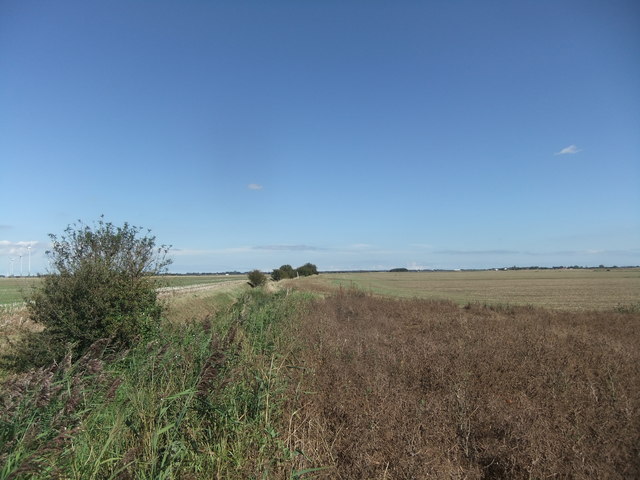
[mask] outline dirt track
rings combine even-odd
[[[208,291],[213,291],[213,290],[221,292],[231,290],[237,288],[242,285],[246,285],[247,281],[245,280],[232,280],[223,282],[204,284],[200,284],[184,286],[168,287],[162,287],[157,289],[160,296],[172,296],[176,294],[189,293],[207,290]]]

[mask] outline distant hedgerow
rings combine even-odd
[[[278,281],[284,279],[294,278],[298,275],[296,271],[290,264],[286,264],[277,269],[272,272],[271,277],[274,281]]]
[[[297,273],[301,276],[306,276],[317,275],[318,271],[316,265],[311,263],[307,263],[302,266],[301,266],[296,269]]]
[[[317,266],[311,263],[307,263],[294,270],[290,265],[284,265],[277,269],[274,269],[271,275],[271,277],[274,281],[278,281],[284,279],[295,278],[299,276],[304,276],[317,275],[318,273]]]

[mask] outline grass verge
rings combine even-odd
[[[6,379],[0,393],[0,479],[27,478],[122,479],[223,478],[268,478],[288,476],[295,453],[288,450],[283,405],[289,382],[287,372],[294,345],[289,334],[290,324],[304,309],[307,296],[283,292],[272,295],[256,290],[245,294],[233,305],[213,318],[186,323],[166,322],[158,332],[127,352],[114,352],[107,339],[99,341],[76,363],[66,362]]]

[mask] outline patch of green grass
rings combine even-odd
[[[23,301],[24,295],[30,291],[32,287],[38,285],[41,279],[37,277],[4,277],[0,279],[0,304],[14,303]]]
[[[0,472],[0,478],[48,478],[55,477],[79,479],[126,478],[147,479],[200,478],[279,478],[288,476],[295,453],[288,450],[285,432],[288,422],[283,418],[285,395],[288,384],[287,367],[294,347],[290,333],[291,323],[305,307],[309,296],[284,292],[271,295],[257,289],[244,294],[233,306],[221,310],[215,318],[186,323],[166,322],[160,331],[127,352],[112,352],[108,344],[98,345],[75,364],[55,366],[10,379],[0,389]]]
[[[32,287],[37,285],[41,282],[41,278],[37,277],[4,277],[0,279],[0,304],[23,302],[24,294],[29,292]],[[167,275],[156,278],[160,286],[177,287],[196,285],[218,284],[235,280],[246,280],[246,275],[193,275],[177,276]]]

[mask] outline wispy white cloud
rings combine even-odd
[[[32,249],[31,253],[34,254],[36,249],[39,245],[39,241],[23,241],[13,242],[5,240],[0,240],[0,254],[5,255],[22,255],[26,256],[28,253],[28,246]]]
[[[305,245],[289,245],[283,244],[285,245],[274,245],[256,246],[252,248],[255,250],[284,251],[316,251],[323,250],[322,248],[313,246]]]
[[[535,257],[580,256],[612,255],[629,256],[638,256],[640,253],[640,249],[622,250],[617,250],[593,249],[573,250],[543,251],[532,251],[524,250],[522,251],[501,249],[491,250],[436,250],[431,253],[442,255],[475,256],[482,256],[519,255]]]
[[[437,254],[456,255],[506,255],[524,253],[519,251],[505,250],[498,249],[496,250],[444,250],[434,251],[433,253]]]
[[[587,249],[583,250],[570,250],[550,252],[554,255],[581,256],[607,255],[630,256],[634,256],[638,257],[640,254],[640,249],[615,250],[597,249]]]
[[[219,255],[226,255],[240,253],[244,253],[252,251],[252,247],[244,246],[239,247],[233,247],[217,249],[191,249],[187,248],[183,249],[179,248],[172,248],[170,251],[170,255],[177,256],[196,256]]]
[[[244,246],[231,247],[215,249],[203,249],[181,248],[172,248],[169,254],[176,256],[198,256],[221,255],[227,255],[253,253],[261,251],[321,251],[326,250],[320,247],[305,245],[293,245],[283,244],[281,245]]]
[[[409,244],[409,247],[426,249],[430,249],[433,248],[433,245],[429,244],[417,243],[412,243],[414,244]]]
[[[358,244],[353,244],[348,248],[355,249],[359,249],[357,250],[364,249],[372,248],[373,246],[374,245],[363,243],[356,243]]]
[[[247,185],[247,188],[251,190],[262,190],[264,187],[262,185],[254,183],[252,183]]]
[[[576,146],[577,145],[572,144],[562,149],[558,152],[555,153],[555,155],[575,154],[581,152],[579,151],[583,151]]]

